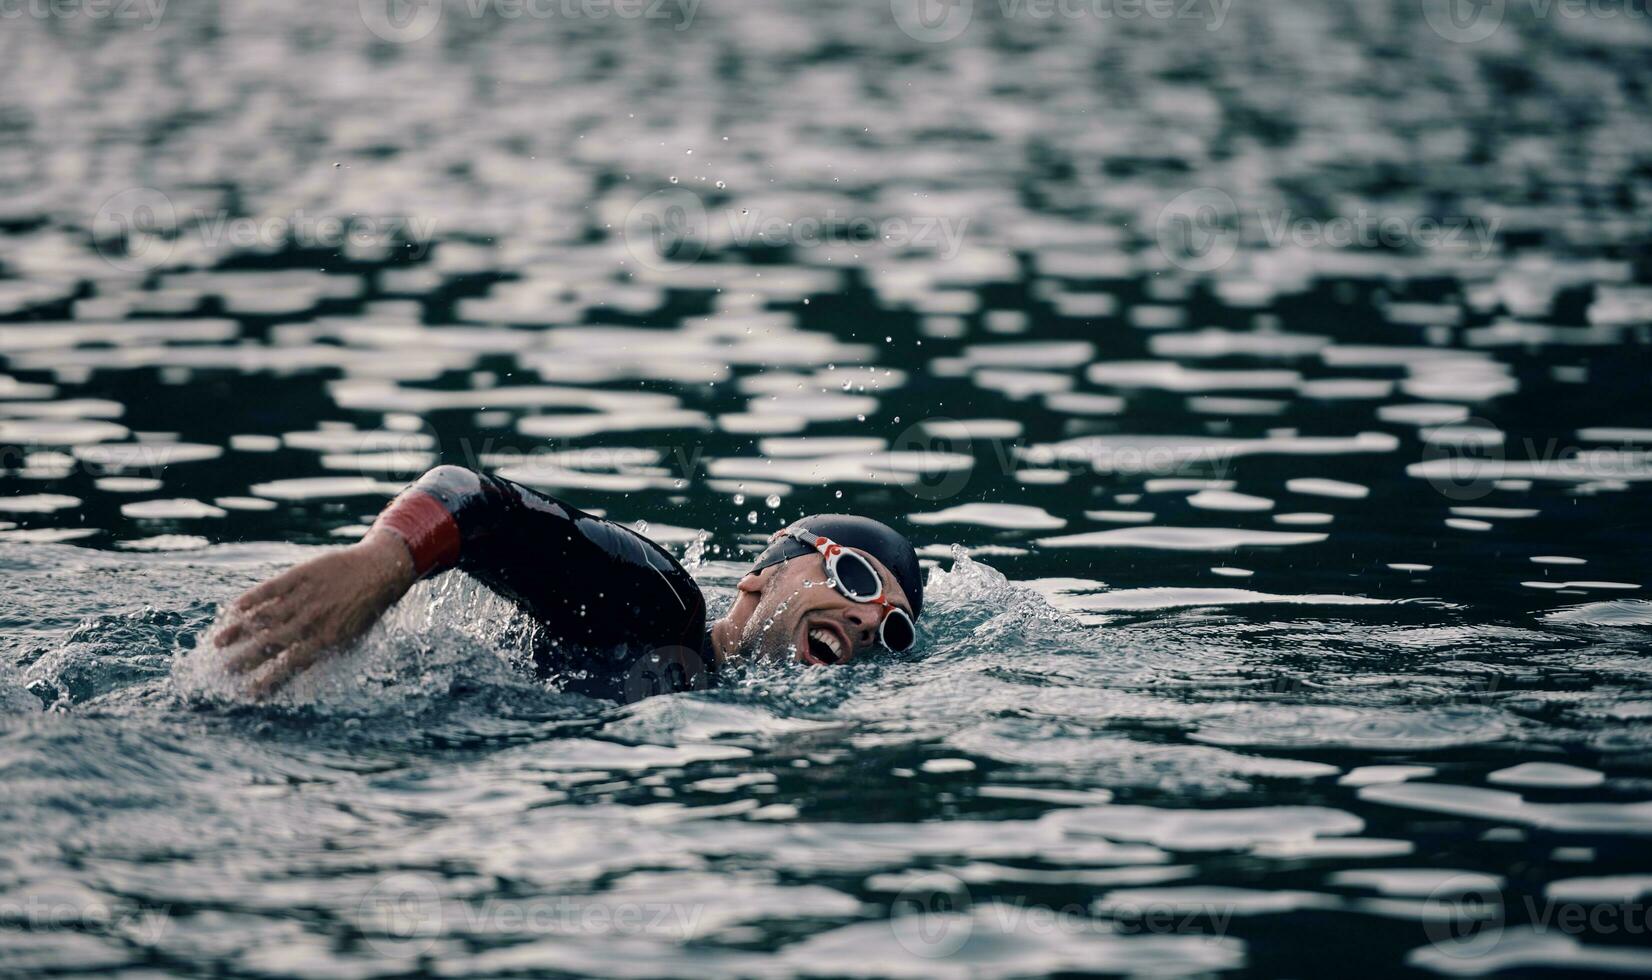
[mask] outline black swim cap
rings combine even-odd
[[[921,613],[923,599],[921,570],[915,550],[906,537],[880,522],[859,515],[810,515],[795,521],[789,527],[801,527],[816,535],[826,537],[845,547],[861,550],[878,559],[890,572],[909,600],[914,619]],[[793,538],[776,538],[757,559],[753,571],[810,553],[813,549]]]

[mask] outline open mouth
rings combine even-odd
[[[821,664],[835,664],[843,657],[842,640],[831,630],[816,626],[807,633],[807,650],[809,658]]]

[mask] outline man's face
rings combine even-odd
[[[748,576],[744,588],[755,579],[762,584],[755,609],[742,626],[740,648],[747,657],[770,660],[790,660],[813,665],[846,663],[880,646],[877,637],[884,611],[880,604],[856,603],[829,585],[823,557],[812,553],[764,569],[761,575]],[[881,562],[866,553],[854,550],[868,559],[881,576],[887,598],[910,615],[911,607],[904,592]]]

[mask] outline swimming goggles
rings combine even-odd
[[[788,537],[807,545],[823,557],[830,585],[847,598],[858,603],[879,605],[884,608],[877,635],[879,643],[890,650],[898,652],[908,650],[916,641],[915,623],[910,615],[887,598],[881,577],[869,560],[857,552],[846,548],[826,537],[814,535],[805,528],[794,527],[775,532],[774,538]]]

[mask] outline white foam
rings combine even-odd
[[[177,498],[140,501],[123,504],[120,509],[123,516],[136,519],[155,520],[174,520],[220,518],[226,516],[226,510],[193,499]]]
[[[1422,426],[1445,425],[1463,421],[1469,418],[1470,412],[1466,406],[1450,404],[1426,403],[1404,403],[1400,404],[1379,406],[1377,410],[1377,417],[1384,421]]]
[[[1369,495],[1370,489],[1363,485],[1330,479],[1314,478],[1299,478],[1286,481],[1286,490],[1297,494],[1347,499],[1363,499]]]
[[[1332,455],[1394,452],[1400,444],[1396,437],[1383,433],[1363,433],[1350,437],[1305,437],[1281,433],[1256,439],[1191,436],[1092,435],[1050,444],[1037,444],[1015,450],[1017,457],[1032,465],[1053,465],[1059,462],[1086,462],[1098,472],[1174,472],[1177,468],[1196,463],[1219,466],[1237,458],[1255,455]]]
[[[1630,946],[1585,946],[1574,937],[1551,929],[1540,930],[1533,926],[1503,928],[1497,935],[1495,943],[1488,943],[1480,933],[1473,932],[1460,939],[1446,939],[1412,950],[1406,958],[1407,965],[1450,976],[1467,977],[1482,976],[1512,971],[1523,973],[1544,970],[1555,971],[1560,975],[1577,975],[1589,972],[1639,974],[1652,973],[1652,950]]]
[[[1156,527],[1122,528],[1039,539],[1035,543],[1042,547],[1063,548],[1082,547],[1091,548],[1132,547],[1178,551],[1228,551],[1246,547],[1279,547],[1319,543],[1328,537],[1324,534],[1214,528]]]
[[[260,512],[275,510],[278,504],[271,500],[255,497],[227,496],[214,498],[213,502],[216,506],[229,510],[253,511]]]
[[[1126,388],[1153,388],[1177,392],[1227,391],[1234,390],[1295,390],[1302,379],[1297,371],[1273,369],[1255,370],[1204,370],[1188,369],[1172,362],[1158,361],[1097,362],[1087,368],[1085,376],[1091,383]]]
[[[159,479],[136,477],[105,477],[94,480],[94,485],[100,490],[112,493],[139,493],[152,492],[161,488],[163,484]]]
[[[1065,609],[1090,612],[1143,611],[1195,607],[1217,607],[1255,605],[1275,605],[1358,606],[1387,604],[1385,600],[1339,595],[1282,595],[1230,588],[1149,587],[1134,589],[1124,589],[1092,595],[1067,598],[1056,604]]]
[[[57,494],[31,494],[33,495],[0,496],[0,513],[51,513],[80,506],[82,500],[72,496]]]
[[[1459,530],[1481,532],[1491,530],[1494,526],[1489,522],[1464,518],[1448,518],[1443,522],[1446,526]]]
[[[1187,498],[1188,505],[1201,509],[1238,512],[1253,512],[1271,510],[1275,502],[1266,498],[1222,490],[1203,490]]]
[[[1116,841],[1147,843],[1171,851],[1202,851],[1243,850],[1270,843],[1291,843],[1356,834],[1364,829],[1364,820],[1342,810],[1313,806],[1292,806],[1173,810],[1142,806],[1107,806],[1052,812],[1041,819],[1078,836],[1094,835]]]
[[[1441,897],[1498,891],[1505,882],[1501,876],[1452,869],[1385,868],[1348,870],[1333,873],[1326,881],[1333,886],[1373,890],[1385,896],[1408,897]]]
[[[1566,788],[1582,788],[1602,785],[1605,781],[1605,775],[1598,771],[1559,763],[1529,762],[1492,772],[1485,777],[1489,783],[1517,787]]]
[[[1045,530],[1065,527],[1068,521],[1053,515],[1041,508],[1029,505],[984,503],[969,503],[935,512],[910,514],[907,519],[919,525],[965,524],[1004,529]]]
[[[1596,903],[1603,904],[1625,904],[1637,901],[1652,894],[1652,874],[1626,874],[1609,876],[1572,878],[1553,881],[1545,886],[1545,896],[1557,902]]]
[[[1118,396],[1084,392],[1056,391],[1045,395],[1044,400],[1045,407],[1054,412],[1086,416],[1110,416],[1122,413],[1127,406],[1126,400]]]
[[[925,433],[941,438],[963,440],[1014,439],[1023,433],[1023,423],[1013,420],[1001,419],[946,420],[936,419],[927,419],[919,424]]]
[[[211,542],[206,538],[195,535],[170,534],[114,542],[117,548],[131,551],[158,552],[197,550],[208,547]]]
[[[1519,824],[1560,832],[1639,835],[1652,835],[1652,802],[1626,803],[1531,803],[1512,792],[1435,783],[1405,783],[1361,788],[1359,793],[1361,800],[1457,816]]]
[[[0,444],[74,447],[85,446],[124,438],[130,433],[126,427],[112,422],[82,419],[42,419],[0,419]]]
[[[359,477],[318,477],[285,479],[252,485],[250,492],[254,495],[275,500],[290,500],[336,499],[357,496],[392,496],[400,491],[405,484],[384,482],[363,476]]]
[[[1144,524],[1152,522],[1156,516],[1153,512],[1109,510],[1098,510],[1096,511],[1085,511],[1084,515],[1087,519],[1107,523],[1136,524]]]

